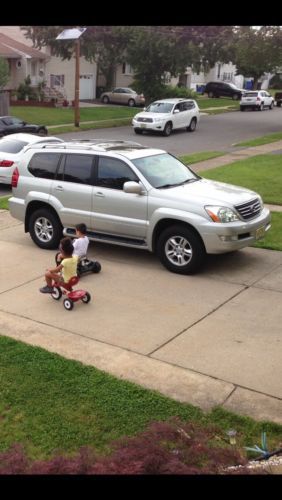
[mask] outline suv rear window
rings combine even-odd
[[[246,92],[242,95],[245,97],[256,97],[258,96],[258,92]]]
[[[59,168],[57,179],[62,181],[69,182],[73,182],[83,184],[92,184],[91,180],[92,174],[92,165],[94,157],[93,155],[67,154],[65,157],[65,161],[62,161]]]
[[[50,179],[54,179],[57,168],[61,154],[62,153],[35,153],[32,158],[29,164],[28,170],[31,174],[36,177]]]

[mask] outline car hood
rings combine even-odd
[[[201,179],[194,182],[171,188],[157,189],[154,190],[155,194],[160,197],[173,199],[178,202],[195,202],[197,206],[216,205],[221,205],[230,207],[236,205],[249,201],[259,196],[258,194],[243,187],[205,179]]]
[[[171,113],[163,113],[145,112],[140,112],[134,116],[134,119],[139,118],[153,118],[151,119],[157,118],[164,119],[168,117],[168,116],[172,116]]]

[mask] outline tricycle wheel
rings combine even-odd
[[[68,298],[64,300],[64,307],[68,310],[72,310],[74,305],[73,301],[70,299]]]
[[[91,296],[87,291],[86,293],[81,300],[82,300],[82,302],[86,303],[90,302],[91,298]]]
[[[58,300],[62,297],[62,291],[60,287],[53,287],[53,291],[51,295],[53,299]]]

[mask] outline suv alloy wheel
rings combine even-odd
[[[181,225],[176,225],[169,227],[162,232],[157,243],[157,253],[161,261],[166,268],[174,273],[183,274],[194,274],[201,265],[205,256],[205,248],[199,236],[192,230]]]
[[[57,216],[49,209],[45,208],[42,208],[37,210],[32,213],[29,219],[29,230],[31,237],[36,244],[41,248],[46,249],[54,249],[58,248],[60,240],[62,237],[62,226]]]

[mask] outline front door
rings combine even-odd
[[[93,192],[92,211],[91,226],[92,230],[102,233],[141,239],[145,238],[147,225],[147,194],[141,195],[123,192],[123,184],[127,181],[139,181],[138,177],[128,164],[118,159],[114,158],[100,156],[98,163],[94,189]]]

